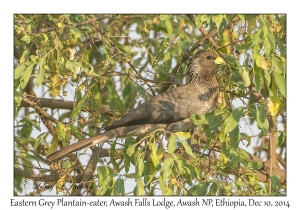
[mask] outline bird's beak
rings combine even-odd
[[[220,57],[217,57],[215,60],[216,65],[217,64],[226,65],[226,63],[224,59]]]

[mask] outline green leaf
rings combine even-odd
[[[265,84],[267,85],[268,90],[270,90],[269,85],[270,87],[271,81],[271,77],[268,71],[262,71],[262,76],[263,76],[265,80]]]
[[[137,162],[137,166],[136,169],[139,176],[141,177],[144,171],[144,161],[143,157],[139,157],[139,159],[135,162]]]
[[[202,196],[206,195],[209,188],[209,186],[207,182],[200,182],[199,184],[192,187],[191,190],[192,194],[196,196]]]
[[[164,56],[163,60],[164,64],[166,70],[169,71],[170,68],[171,70],[172,61],[172,57],[173,59],[172,54],[172,50],[170,47],[164,55]]]
[[[71,71],[74,79],[75,77],[76,79],[76,73],[80,65],[78,62],[72,61],[67,60],[65,66],[66,69]]]
[[[32,70],[34,66],[37,63],[35,62],[30,62],[26,68],[24,72],[24,74],[22,74],[22,78],[23,84],[21,85],[21,89],[24,89],[26,86],[29,80],[32,73]]]
[[[100,87],[100,83],[96,82],[94,82],[94,83],[90,89],[91,93],[91,97],[89,97],[89,104],[91,107],[91,109],[98,113],[100,113],[102,106],[102,99]]]
[[[174,159],[172,158],[166,158],[163,163],[163,168],[165,173],[170,174],[172,173],[172,170],[171,170],[174,163]]]
[[[80,113],[85,104],[85,102],[88,96],[87,92],[84,97],[78,102],[72,111],[71,116],[72,119],[76,118]]]
[[[256,114],[256,118],[258,127],[259,128],[263,131],[261,132],[266,135],[268,132],[267,118],[266,115],[265,110],[259,105],[258,105],[256,110],[257,110]]]
[[[248,144],[247,142],[246,148],[247,147],[251,144],[251,140],[250,136],[249,136],[245,133],[240,133],[240,134],[242,138],[243,139],[247,140]]]
[[[49,13],[47,16],[49,21],[52,21],[53,19],[51,15]]]
[[[145,189],[144,191],[144,186],[143,181],[141,177],[137,177],[136,180],[136,185],[137,183],[135,190],[135,195],[144,195]]]
[[[286,142],[286,131],[283,131],[278,137],[276,143],[277,147],[281,147],[283,143],[284,145]]]
[[[20,39],[25,42],[27,43],[25,44],[29,44],[30,42],[30,38],[31,38],[26,32],[25,35]]]
[[[22,64],[26,62],[27,61],[28,61],[30,55],[29,50],[25,49],[23,52],[23,53],[20,59],[20,64]]]
[[[156,54],[153,62],[152,67],[153,68],[159,63],[164,56],[165,55],[165,51],[166,47],[163,46],[166,41],[164,39],[161,43],[162,47]]]
[[[129,46],[120,44],[116,39],[111,37],[112,38],[110,38],[113,42],[118,48],[118,49],[124,53],[128,53],[129,55],[130,51],[130,47]]]
[[[132,159],[130,155],[129,157],[127,150],[128,152],[128,148],[129,146],[127,145],[131,145],[135,143],[135,139],[131,137],[132,138],[126,138],[125,141],[124,151],[127,151],[125,152],[124,153],[124,158],[125,172],[128,173],[130,168],[131,163],[131,159]],[[135,151],[135,148],[134,149]]]
[[[196,15],[195,18],[195,24],[197,28],[200,28],[203,24],[201,19],[201,15]]]
[[[275,175],[271,176],[271,179],[272,191],[275,191],[276,193],[276,189],[279,184],[281,179],[279,175]]]
[[[191,176],[192,179],[197,178],[198,178],[197,175],[196,169],[195,166],[192,165],[187,163],[185,160],[183,163],[183,166],[187,172],[188,175]]]
[[[124,181],[120,178],[118,178],[114,184],[113,190],[111,195],[114,196],[123,196],[125,194]]]
[[[64,124],[60,122],[58,122],[56,126],[56,128],[58,132],[59,138],[62,140],[64,140],[66,136],[65,127],[66,127],[65,124]]]
[[[260,44],[264,41],[263,38],[263,34],[261,29],[257,29],[259,30],[252,36],[251,35],[253,42],[252,40],[252,44],[250,48],[253,48],[255,46],[259,46],[259,44]]]
[[[27,120],[27,122],[28,122],[33,126],[39,131],[41,131],[41,129],[39,125],[36,120]]]
[[[252,42],[249,42],[245,43],[246,44],[236,46],[236,48],[237,50],[242,52],[245,51],[249,50],[252,44]]]
[[[57,66],[58,69],[61,74],[64,75],[70,72],[67,72],[66,67],[66,60],[63,56],[59,56],[61,57],[58,57]]]
[[[248,184],[248,183],[243,182],[241,178],[238,178],[235,182],[236,185],[240,187],[249,187]]]
[[[209,124],[210,124],[210,128],[211,127],[219,126],[219,123],[222,121],[218,121],[218,118],[222,115],[227,113],[227,111],[225,110],[217,110],[212,112],[203,114],[200,116],[196,114],[191,114],[190,117],[190,121],[196,125]]]
[[[98,176],[98,181],[99,189],[97,193],[97,195],[104,195],[110,186],[110,183],[115,175],[114,174],[111,168],[107,166],[100,166],[97,168]]]
[[[222,30],[221,26],[223,21],[224,21],[225,15],[214,15],[212,16],[212,20],[216,25],[217,29],[220,31],[221,28]]]
[[[115,157],[116,149],[116,142],[118,141],[114,141],[112,145],[111,145],[110,160],[112,164],[113,165],[115,170],[118,172],[120,172],[119,166],[116,161]]]
[[[41,144],[42,140],[46,139],[42,137],[46,137],[48,133],[46,132],[44,132],[42,133],[37,137],[34,145],[34,149],[37,150],[38,146]]]
[[[280,52],[281,55],[285,57],[286,55],[286,48],[285,44],[281,41],[280,37],[275,36],[276,42],[279,48]]]
[[[127,178],[131,179],[135,179],[136,176],[135,173],[130,173],[123,175]]]
[[[280,74],[283,74],[281,73],[285,72],[285,70],[283,66],[282,62],[278,57],[273,55],[272,58],[272,63],[274,66],[275,71]]]
[[[245,25],[246,24],[245,17],[244,15],[240,14],[238,15],[241,21],[242,25]]]
[[[76,27],[70,26],[72,27],[69,27],[70,32],[73,36],[75,43],[77,40],[77,39],[82,37],[82,32],[78,29]]]
[[[247,23],[247,30],[248,34],[251,34],[252,32],[256,27],[256,15],[249,15],[249,18],[247,17],[248,20],[247,21],[248,25]]]
[[[191,148],[188,143],[184,140],[180,138],[179,139],[179,140],[182,144],[185,149],[185,152],[194,158],[196,158],[193,153]]]
[[[111,65],[115,65],[115,63],[116,63],[114,59],[112,59],[112,57],[110,55],[110,51],[111,49],[109,48],[111,47],[106,44],[102,45],[104,46],[103,51],[106,56],[106,58],[109,62]]]
[[[144,171],[144,184],[149,186],[153,180],[154,179],[156,179],[156,177],[155,177],[157,173],[158,173],[161,168],[161,164],[159,164],[155,166],[154,167],[153,162],[149,161],[148,160],[145,164]]]
[[[128,107],[133,104],[134,100],[135,100],[136,92],[135,88],[131,81],[128,81],[123,91],[123,96],[124,106],[127,107]]]
[[[173,28],[172,24],[170,20],[166,20],[165,23],[168,35],[171,36],[173,32]]]
[[[247,163],[247,167],[252,168],[256,170],[262,169],[263,167],[263,163],[252,161],[251,161]]]
[[[41,84],[43,80],[45,73],[45,67],[44,69],[46,62],[46,57],[44,57],[40,59],[39,62],[39,70],[36,80],[36,85],[38,88]]]
[[[266,55],[266,56],[270,56],[274,53],[275,49],[275,43],[273,33],[272,35],[265,37],[264,42],[264,47]]]
[[[251,83],[249,72],[248,70],[244,69],[243,68],[242,77],[244,84],[245,87],[248,87]]]
[[[26,68],[28,64],[27,65],[24,63],[20,65],[16,68],[15,67],[14,74],[14,79],[17,79],[23,75]]]
[[[267,57],[270,58],[270,56],[274,53],[275,49],[275,39],[273,33],[271,32],[269,24],[264,20],[264,16],[263,15],[259,15],[259,20],[263,30],[264,49],[264,51]]]
[[[82,140],[83,138],[83,137],[79,129],[73,125],[70,125],[70,127],[72,132],[72,136],[73,134],[77,139]]]
[[[127,154],[130,156],[131,156],[135,153],[135,149],[138,144],[139,143],[135,143],[135,144],[130,145],[127,150]]]
[[[235,109],[230,116],[225,119],[224,124],[225,126],[224,131],[225,133],[229,133],[230,132],[236,128],[243,113],[244,108],[243,107],[239,107]]]
[[[239,141],[239,128],[236,126],[229,134],[230,142],[230,146],[235,149],[236,148],[238,147]]]
[[[255,76],[254,81],[255,87],[257,91],[260,91],[264,84],[264,77],[262,75],[263,70],[255,64],[254,66],[254,70]]]
[[[15,90],[17,89],[14,89],[14,98],[15,106],[18,107],[21,105],[22,97],[22,95],[20,93]],[[15,114],[17,114],[16,112]]]
[[[162,191],[162,195],[166,195],[165,194],[167,191],[167,187],[165,181],[163,179],[163,175],[162,173],[159,177],[159,185]]]
[[[207,195],[216,195],[218,190],[220,187],[219,188],[219,183],[216,181],[215,181],[211,183],[209,190],[209,194]]]
[[[164,160],[163,165],[163,181],[166,182],[167,180],[167,178],[168,180],[171,173],[172,175],[172,168],[174,163],[174,159],[172,158],[168,158]]]
[[[174,152],[176,148],[176,136],[175,134],[171,134],[171,135],[168,141],[168,146],[167,148],[169,154],[170,152],[170,154],[174,153]]]
[[[256,64],[256,66],[260,67],[261,65],[261,58],[260,49],[260,45],[259,47],[258,45],[254,47],[253,50],[253,58]]]
[[[36,22],[33,20],[32,20],[28,22],[28,31],[31,33],[33,29],[36,29]]]
[[[284,77],[280,74],[275,71],[272,72],[272,73],[275,79],[277,85],[279,89],[281,94],[286,98],[286,81]]]
[[[53,152],[57,151],[58,143],[58,134],[54,134],[49,147],[48,150],[48,154],[52,154]]]
[[[176,166],[180,174],[182,174],[186,173],[186,171],[183,166],[185,161],[184,162],[183,158],[176,154],[172,154],[173,159],[174,158]]]
[[[113,110],[124,111],[125,109],[125,107],[119,95],[116,90],[114,83],[115,82],[110,80],[112,79],[107,79],[106,82],[106,87],[108,88],[108,92],[109,94],[107,99],[106,102],[110,107],[112,111]]]
[[[149,148],[151,151],[150,157],[155,167],[158,163],[159,165],[158,156],[158,155],[156,151],[156,144],[155,142],[151,142],[150,144],[149,142]]]
[[[160,20],[168,20],[172,18],[174,16],[172,15],[167,14],[165,15],[160,15]]]

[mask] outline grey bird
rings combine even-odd
[[[181,131],[187,131],[194,127],[193,123],[190,122],[189,118],[190,114],[201,114],[213,111],[216,107],[217,103],[219,89],[217,80],[213,69],[219,64],[225,65],[225,61],[214,52],[207,50],[199,50],[191,59],[188,65],[187,70],[189,83],[187,85],[181,86],[155,96],[131,111],[118,121],[111,126],[107,127],[106,131],[93,137],[77,142],[47,156],[47,163],[55,162],[71,154],[71,153],[97,144],[106,142],[110,139],[118,137],[135,136],[150,133],[156,130],[163,130],[174,133]]]

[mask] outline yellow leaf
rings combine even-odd
[[[225,46],[226,46],[227,53],[230,53],[231,46],[230,45],[231,41],[231,37],[230,30],[226,28],[225,31],[224,29],[222,34],[223,40],[222,45]]]
[[[175,134],[180,137],[184,138],[185,139],[190,138],[190,132],[176,132]]]
[[[56,184],[56,193],[58,194],[63,191],[63,187],[65,184],[65,180],[66,176],[72,172],[72,169],[68,169],[68,171],[61,177],[59,179]]]
[[[271,115],[272,116],[276,116],[279,110],[280,102],[278,101],[274,103],[270,98],[268,98],[267,103],[268,108]]]
[[[219,92],[218,100],[218,104],[222,105],[221,106],[221,108],[225,108],[227,105],[226,100],[224,94],[224,92],[222,91]]]
[[[161,161],[163,157],[164,153],[164,149],[161,147],[157,150],[157,157],[158,161]]]
[[[234,29],[232,32],[232,40],[235,41],[238,39],[239,35]]]
[[[56,194],[58,194],[63,191],[62,188],[64,184],[66,175],[65,175],[61,177],[60,178],[57,182],[56,185]]]
[[[66,53],[70,60],[74,60],[75,50],[71,48],[67,48],[66,51]]]
[[[50,93],[51,97],[54,97],[60,94],[61,80],[60,75],[58,74],[54,74],[52,78],[51,76],[51,88]]]
[[[261,56],[261,68],[265,70],[269,70],[270,66],[269,67],[269,63],[265,57]]]
[[[221,154],[220,153],[219,160],[225,163],[229,162],[228,161],[228,157],[225,156],[227,155]]]

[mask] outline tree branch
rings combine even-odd
[[[218,44],[216,43],[214,39],[210,36],[209,35],[208,40],[213,46],[216,50],[219,48]],[[206,35],[207,37],[208,33],[204,27],[202,26],[199,28],[198,28],[205,37]],[[191,14],[187,14],[187,16],[195,25],[195,16]]]
[[[102,20],[113,16],[111,15],[102,15],[104,16],[100,16],[85,20],[81,22],[70,24],[62,27],[62,29],[65,29],[72,26],[73,27],[77,27],[85,25],[89,23],[90,23]],[[57,28],[53,27],[49,27],[47,28],[43,28],[39,30],[37,34],[42,33],[46,33],[48,32],[57,30]]]
[[[74,107],[76,103],[72,101],[63,100],[57,99],[48,98],[32,97],[23,97],[25,100],[22,99],[20,107],[31,107],[35,108],[36,106],[42,108],[60,109],[73,110]],[[101,114],[112,115],[112,112],[109,106],[110,105],[102,105]],[[89,112],[89,109],[83,109],[85,110]],[[120,116],[118,115],[113,115],[116,116]]]
[[[204,43],[203,42],[215,33],[216,33],[217,30],[215,29],[213,29],[198,42],[189,50],[187,51],[180,61],[172,70],[170,74],[166,80],[166,81],[170,81],[174,80],[172,79],[176,74],[178,71],[178,70],[182,63],[183,63],[189,59],[191,54],[200,46]],[[168,90],[171,84],[169,82],[168,84],[162,87],[159,93],[162,93]]]
[[[268,161],[265,162],[259,158],[240,148],[238,148],[242,151],[246,152],[249,155],[246,157],[247,161],[252,161],[262,163],[264,164],[264,167],[262,169],[258,170],[254,170],[260,182],[265,182],[269,181],[270,175],[268,172],[270,167],[269,166]],[[282,184],[286,182],[286,171],[279,168],[277,164],[277,167],[273,167],[272,173],[274,174],[278,174],[281,178],[281,179],[280,183]],[[221,142],[213,140],[212,139],[211,144],[215,147],[221,150],[222,147]],[[200,141],[205,144],[207,143],[207,139],[204,133],[201,135],[200,136]]]
[[[87,166],[86,167],[85,171],[82,173],[83,177],[82,178],[81,183],[85,183],[89,181],[90,181],[91,177],[92,178],[98,162],[99,161],[101,148],[99,147],[94,147],[91,158],[90,159]],[[77,188],[76,188],[71,195],[73,196],[76,195],[81,195],[81,190],[83,189]]]

